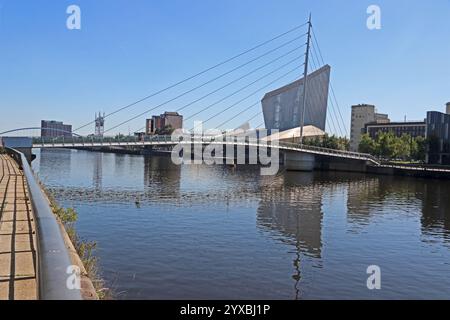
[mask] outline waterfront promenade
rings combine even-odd
[[[25,177],[15,161],[7,155],[0,153],[0,300],[33,299],[37,299],[36,256],[36,246],[35,227],[31,205],[29,200]]]

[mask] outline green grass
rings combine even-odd
[[[77,212],[72,208],[63,208],[58,205],[51,195],[47,195],[49,199],[52,210],[62,223],[86,270],[87,274],[93,285],[100,300],[112,299],[113,295],[111,290],[105,287],[105,281],[101,278],[98,263],[98,258],[95,254],[95,250],[97,245],[96,241],[90,241],[80,238],[76,231],[75,224],[77,220],[78,216]]]

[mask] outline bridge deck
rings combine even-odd
[[[10,299],[11,300],[37,299],[36,262],[36,247],[35,228],[33,215],[26,185],[26,181],[22,173],[13,159],[6,155],[0,153],[0,300]]]

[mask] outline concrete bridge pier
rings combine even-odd
[[[313,171],[315,166],[315,156],[312,154],[304,153],[293,151],[285,151],[284,154],[284,165],[287,170],[292,171]]]

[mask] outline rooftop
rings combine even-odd
[[[352,108],[358,108],[367,107],[371,107],[375,108],[375,105],[367,104],[358,104],[356,105],[352,105]]]
[[[171,112],[167,111],[163,113],[165,114],[163,115],[167,115],[180,116],[178,112]]]
[[[425,121],[423,120],[421,121],[413,121],[393,122],[383,123],[371,122],[364,125],[367,126],[379,126],[383,127],[390,126],[395,126],[414,125],[425,125]]]

